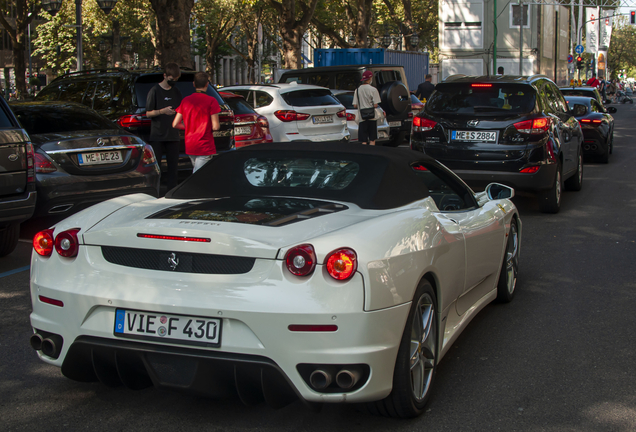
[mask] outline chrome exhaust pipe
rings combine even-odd
[[[359,370],[350,370],[344,369],[339,371],[336,377],[336,382],[339,387],[346,390],[353,388],[360,378],[361,374]]]
[[[590,145],[586,145],[584,146],[584,150],[585,150],[589,151],[590,149]]]
[[[31,336],[29,340],[30,344],[34,350],[38,351],[42,349],[42,347],[43,337],[38,333],[36,333]]]
[[[42,341],[41,348],[42,353],[47,356],[53,358],[57,358],[60,353],[63,341],[61,336],[52,334]]]
[[[312,387],[317,390],[323,390],[327,388],[331,384],[332,380],[332,374],[328,371],[317,369],[311,373],[309,381]]]
[[[597,151],[597,146],[596,145],[592,145],[591,148],[591,150],[595,151],[596,149]]]

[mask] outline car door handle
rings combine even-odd
[[[452,218],[448,218],[449,220],[457,224],[458,224],[460,223],[456,220]]]

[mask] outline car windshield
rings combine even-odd
[[[336,159],[329,160],[325,159],[302,158],[292,159],[261,159],[253,158],[246,161],[244,165],[244,174],[251,185],[258,187],[264,187],[291,188],[295,187],[340,190],[348,186],[359,173],[359,165],[354,162]]]
[[[353,104],[353,92],[348,92],[346,93],[341,93],[336,95],[336,97],[341,104],[347,109],[354,109]]]
[[[503,113],[517,114],[528,113],[532,111],[535,105],[536,92],[530,85],[498,83],[441,83],[436,86],[436,90],[427,101],[425,108],[426,112],[434,114],[477,114],[482,116],[499,115]]]
[[[27,133],[35,135],[39,134],[64,133],[79,131],[96,130],[117,129],[118,127],[112,122],[89,109],[84,110],[76,109],[64,109],[62,105],[49,106],[45,105],[41,106],[25,107],[21,107],[13,105],[12,108],[15,114]]]
[[[336,105],[340,104],[328,89],[304,89],[295,91],[288,92],[281,95],[286,103],[292,106],[315,106]]]

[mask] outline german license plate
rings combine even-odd
[[[312,120],[314,124],[323,123],[332,123],[333,121],[333,116],[331,115],[320,115],[318,116],[313,116]]]
[[[390,121],[392,122],[388,122],[390,127],[401,127],[401,121]]]
[[[459,131],[453,130],[451,133],[451,141],[476,142],[497,142],[497,131]]]
[[[249,126],[242,126],[240,127],[235,127],[235,134],[236,136],[245,135],[250,135],[251,133],[251,127]]]
[[[114,328],[114,336],[136,339],[169,341],[175,343],[215,347],[220,346],[221,336],[221,319],[195,316],[190,316],[124,309],[116,309]]]
[[[99,151],[101,152],[82,153],[78,154],[78,160],[80,166],[91,165],[103,164],[122,163],[122,156],[121,151]]]

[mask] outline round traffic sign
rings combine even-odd
[[[572,63],[573,61],[573,57],[572,55],[568,55],[568,59],[567,57],[568,63]]]
[[[581,45],[577,45],[575,49],[575,52],[578,54],[582,54],[585,50],[583,46]]]

